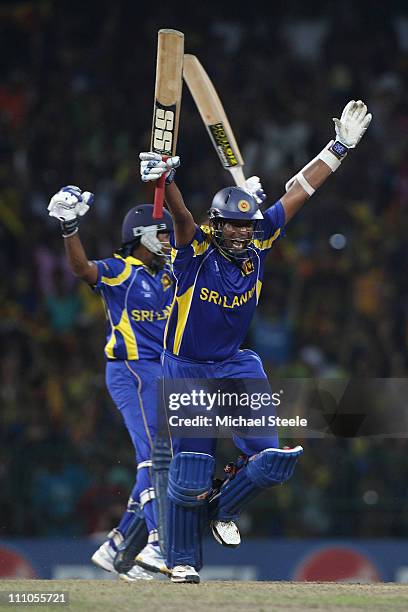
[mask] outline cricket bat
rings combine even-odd
[[[184,33],[171,29],[161,29],[158,33],[158,39],[156,73],[151,144],[151,151],[155,152],[167,157],[176,155],[177,141],[182,89],[182,80],[184,45]],[[156,183],[154,202],[153,218],[157,219],[163,217],[163,207],[165,183],[164,174]]]
[[[231,173],[236,185],[245,188],[245,177],[243,171],[244,162],[233,132],[220,99],[208,75],[197,57],[186,53],[184,60],[183,76],[193,98],[223,167]]]

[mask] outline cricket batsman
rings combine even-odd
[[[171,235],[173,272],[176,282],[175,296],[166,327],[163,360],[164,377],[173,379],[244,378],[267,379],[259,356],[251,350],[240,350],[260,296],[263,281],[265,259],[275,242],[283,235],[285,225],[331,174],[337,170],[350,151],[356,147],[364,134],[372,118],[363,102],[351,100],[345,107],[340,119],[334,119],[335,136],[315,158],[286,183],[286,193],[262,214],[258,205],[266,198],[258,179],[253,178],[251,193],[237,187],[227,187],[216,193],[209,210],[209,228],[197,227],[174,181],[166,186],[166,201],[173,219],[174,231]],[[171,581],[179,583],[198,583],[202,560],[201,541],[215,465],[215,440],[180,438],[172,441],[175,452],[169,471],[168,494],[169,511],[168,526],[167,567],[172,570]],[[219,539],[233,545],[239,538],[234,522],[245,505],[265,489],[286,482],[292,475],[303,448],[279,449],[277,435],[267,438],[246,438],[233,434],[234,442],[245,458],[235,472],[225,481],[216,495],[216,509],[213,526]],[[180,157],[172,157],[164,161],[158,153],[140,153],[142,181],[155,181],[164,173],[168,173],[180,165]]]
[[[50,216],[59,219],[67,257],[72,271],[94,289],[102,297],[107,317],[107,332],[105,349],[106,365],[106,384],[113,401],[123,417],[136,453],[137,478],[129,499],[127,508],[118,526],[109,533],[107,539],[91,558],[94,563],[105,570],[116,573],[126,580],[152,579],[152,575],[144,571],[169,573],[158,543],[156,497],[151,476],[152,452],[157,430],[156,410],[157,398],[157,382],[161,374],[160,358],[163,348],[163,335],[173,296],[173,278],[165,263],[169,252],[168,239],[173,226],[170,214],[165,211],[163,220],[153,220],[153,205],[139,205],[130,209],[123,220],[121,249],[110,258],[92,262],[88,259],[78,233],[80,217],[87,213],[93,202],[93,194],[69,184],[52,197],[48,208]],[[129,545],[137,553],[136,564],[133,556],[126,565],[115,562],[119,551],[125,552]]]

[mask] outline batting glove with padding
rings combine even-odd
[[[138,155],[141,161],[140,168],[141,179],[145,182],[158,180],[164,173],[165,175],[167,184],[171,183],[174,179],[176,169],[181,165],[180,157],[178,156],[169,157],[164,161],[160,154],[152,152],[143,152]]]
[[[78,231],[78,218],[84,216],[90,208],[94,200],[94,194],[88,191],[83,191],[78,187],[73,185],[69,185],[62,188],[52,197],[48,206],[49,215],[60,220],[64,238],[72,235]]]
[[[371,113],[367,113],[367,106],[360,100],[356,101],[352,100],[345,106],[340,119],[333,118],[336,134],[336,139],[348,148],[354,148],[360,141],[371,121],[372,117]]]
[[[253,176],[246,179],[245,184],[245,188],[248,193],[250,193],[257,203],[259,205],[263,203],[266,199],[266,194],[263,188],[258,176]]]

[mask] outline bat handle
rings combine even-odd
[[[165,188],[165,173],[157,180],[155,190],[154,198],[153,219],[161,219],[163,216],[163,208]],[[166,161],[169,156],[163,155],[161,160]]]

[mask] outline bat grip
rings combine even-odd
[[[155,189],[154,199],[153,218],[156,219],[161,219],[163,216],[163,208],[165,188],[165,172],[157,181]],[[166,161],[169,156],[163,155],[161,160]]]

